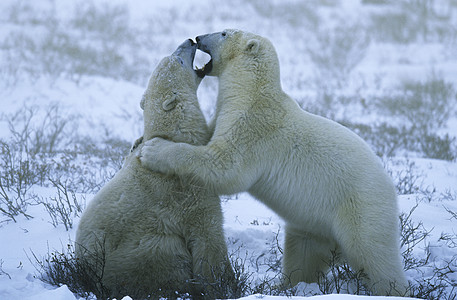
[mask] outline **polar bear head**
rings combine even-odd
[[[169,56],[162,59],[152,74],[140,105],[144,112],[144,134],[143,139],[148,140],[154,137],[160,137],[178,142],[185,142],[193,144],[201,144],[208,140],[208,129],[203,115],[198,104],[197,93],[197,89],[204,75],[199,77],[193,67],[193,63],[197,45],[191,40],[186,40]]]
[[[199,36],[196,38],[198,49],[207,53],[211,56],[211,60],[201,69],[197,69],[197,73],[201,76],[207,75],[214,76],[220,76],[228,69],[234,68],[239,72],[244,70],[252,73],[258,71],[261,73],[265,72],[270,76],[279,77],[279,63],[275,49],[269,40],[256,34],[234,29],[227,29],[223,31]]]

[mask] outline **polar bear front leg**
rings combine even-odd
[[[259,170],[256,166],[255,158],[246,154],[248,152],[242,147],[234,147],[233,144],[223,140],[213,141],[209,144],[205,146],[195,146],[184,143],[176,143],[159,138],[155,138],[146,142],[138,156],[143,166],[153,171],[168,174],[173,174],[183,177],[187,177],[197,181],[204,185],[218,195],[225,194],[232,194],[248,190],[258,178]]]
[[[332,251],[336,249],[336,244],[325,238],[314,235],[298,229],[287,226],[286,230],[283,263],[284,273],[292,286],[294,286],[300,282],[305,282],[309,283],[318,281],[318,276],[324,273],[328,269],[332,255]]]
[[[187,150],[181,148],[192,147],[191,145],[182,143],[176,143],[160,138],[154,138],[146,142],[138,155],[138,156],[143,166],[152,171],[167,174],[175,174],[180,172],[176,169],[176,165],[182,165],[186,160],[185,153],[191,151],[191,149]]]

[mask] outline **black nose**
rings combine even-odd
[[[194,46],[195,44],[195,43],[192,39],[188,39],[190,42],[191,46]]]
[[[197,36],[196,39],[197,44],[200,45],[201,40],[201,36]]]

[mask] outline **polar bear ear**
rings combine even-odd
[[[166,111],[169,111],[175,108],[177,104],[178,100],[178,98],[176,94],[174,94],[169,97],[166,98],[162,104],[162,108]]]
[[[246,52],[251,54],[255,54],[259,51],[260,45],[260,41],[257,39],[249,39],[247,43],[245,49]]]
[[[144,93],[140,102],[140,106],[142,110],[144,110],[144,106],[146,99],[146,92],[145,95]]]

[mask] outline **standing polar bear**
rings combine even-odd
[[[176,292],[191,292],[198,297],[204,289],[198,283],[209,285],[220,279],[230,280],[233,271],[228,260],[223,228],[223,219],[219,197],[200,185],[187,185],[177,178],[154,173],[142,167],[136,155],[144,145],[140,143],[127,158],[122,168],[109,183],[98,192],[83,214],[77,231],[76,242],[76,253],[79,258],[84,258],[96,268],[104,263],[104,269],[98,271],[108,296],[122,298],[125,294],[135,298],[144,298],[149,295],[176,296]],[[188,39],[172,55],[163,59],[152,74],[148,87],[141,102],[144,113],[144,141],[157,136],[169,138],[174,141],[198,145],[206,144],[211,137],[204,118],[200,110],[196,93],[200,80],[192,66],[197,45]]]
[[[355,270],[363,270],[369,278],[368,284],[376,294],[405,294],[408,284],[403,273],[399,249],[399,231],[396,192],[393,184],[379,160],[364,141],[351,131],[335,122],[303,111],[282,89],[280,82],[279,62],[274,47],[266,38],[236,29],[196,37],[199,49],[211,55],[211,61],[198,72],[219,77],[219,91],[214,120],[210,126],[214,132],[209,143],[203,146],[176,143],[158,138],[148,141],[140,152],[142,164],[155,171],[182,176],[192,176],[219,194],[229,194],[247,191],[280,215],[287,222],[283,263],[284,273],[290,278],[292,285],[301,281],[312,282],[317,281],[317,274],[326,270],[333,250],[337,249]]]

